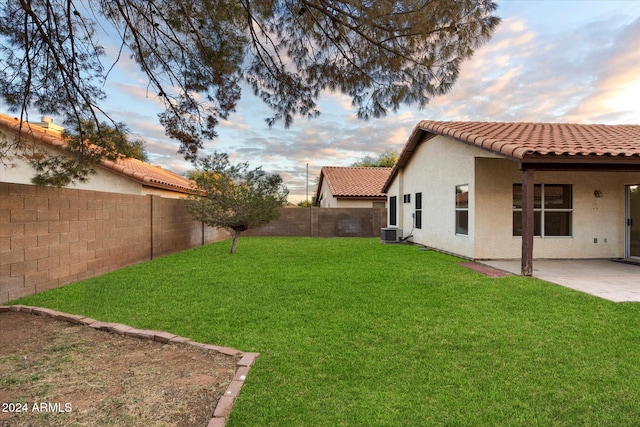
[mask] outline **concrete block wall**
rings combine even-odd
[[[311,208],[282,208],[280,218],[260,228],[243,232],[242,235],[251,236],[287,236],[330,237],[379,237],[381,228],[386,227],[386,209],[382,208],[323,208],[313,207]]]
[[[228,231],[207,227],[192,219],[186,210],[184,200],[163,198],[159,196],[140,196],[72,189],[61,189],[18,184],[0,183],[0,304],[18,298],[112,271],[130,265],[183,250],[229,238]],[[261,228],[244,232],[248,236],[372,237],[380,236],[380,228],[386,227],[386,209],[372,208],[282,208],[280,218]]]
[[[226,238],[228,234],[223,231],[203,227],[201,223],[192,220],[184,208],[184,200],[162,198],[158,196],[141,196],[71,189],[63,189],[4,183],[0,183],[0,303],[98,275],[153,258]]]
[[[381,228],[386,226],[386,209],[374,208],[344,208],[326,209],[318,208],[318,237],[379,237]]]
[[[192,237],[192,228],[202,229],[201,224],[193,221],[188,212],[184,208],[182,199],[166,199],[156,196],[151,196],[152,214],[152,231],[153,257],[162,256],[180,250],[184,250],[202,243],[202,236],[196,243]]]
[[[280,208],[280,217],[266,225],[256,229],[252,229],[242,232],[242,236],[276,236],[289,237],[312,236],[312,225],[315,219],[317,223],[317,218],[316,209],[312,208]]]
[[[152,209],[152,232],[153,258],[169,254],[225,239],[231,237],[227,231],[205,226],[200,222],[194,221],[185,207],[185,200],[164,198],[157,196],[150,196]]]

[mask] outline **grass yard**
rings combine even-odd
[[[541,281],[519,277],[490,278],[456,265],[460,259],[411,246],[381,244],[378,239],[240,238],[237,255],[228,255],[230,240],[169,256],[20,300],[14,303],[42,306],[145,329],[164,330],[199,341],[261,353],[248,378],[229,421],[229,426],[292,426],[567,425],[606,426],[638,425],[640,418],[640,304],[616,304]]]

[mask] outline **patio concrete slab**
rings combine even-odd
[[[533,260],[533,277],[557,284],[615,302],[640,302],[640,265],[630,264],[603,259],[591,260]],[[521,270],[520,260],[495,260],[491,261],[482,261],[483,264],[519,275]]]

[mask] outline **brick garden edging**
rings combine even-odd
[[[510,276],[511,273],[501,270],[482,264],[475,262],[459,262],[458,265],[480,273],[486,276],[491,277],[501,277]]]
[[[69,322],[88,326],[94,329],[141,339],[145,339],[167,344],[185,344],[231,356],[242,356],[236,365],[237,369],[233,379],[227,388],[224,394],[219,400],[207,427],[224,427],[251,367],[260,353],[250,352],[242,352],[236,349],[195,342],[187,338],[160,331],[136,329],[123,324],[102,322],[84,316],[65,313],[45,308],[20,305],[0,306],[0,312],[6,312],[10,311],[26,313],[48,317]]]

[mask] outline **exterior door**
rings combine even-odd
[[[627,245],[626,252],[628,257],[640,258],[640,185],[632,185],[627,187],[627,221],[626,226],[627,231],[626,236]]]

